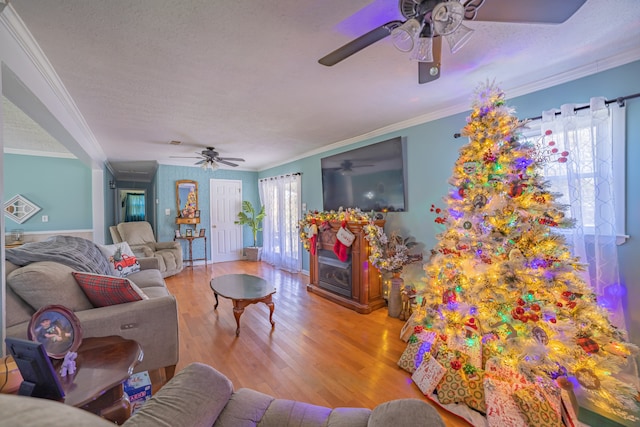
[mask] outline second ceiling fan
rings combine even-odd
[[[465,26],[461,21],[466,20],[503,22],[558,24],[570,18],[587,0],[446,0],[399,0],[399,10],[406,21],[394,20],[386,23],[351,41],[320,59],[319,63],[326,66],[332,66],[374,43],[391,35],[394,46],[403,52],[411,52],[411,59],[418,61],[418,80],[420,84],[439,79],[441,72],[441,60],[442,38],[446,38],[452,53],[460,49],[471,37],[473,30]]]
[[[218,152],[212,147],[205,147],[207,148],[196,154],[199,156],[170,156],[173,158],[190,158],[201,159],[194,164],[199,165],[204,169],[217,169],[219,163],[234,167],[238,167],[238,164],[232,162],[241,162],[245,161],[243,158],[220,157]]]

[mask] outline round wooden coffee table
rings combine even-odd
[[[273,328],[276,325],[272,318],[274,310],[274,304],[272,300],[272,296],[276,291],[275,287],[262,278],[246,274],[231,274],[213,278],[210,283],[212,289],[216,300],[215,309],[217,309],[219,303],[218,299],[218,295],[232,300],[233,304],[233,311],[237,326],[236,333],[238,337],[240,333],[240,318],[246,306],[260,302],[264,303],[268,306],[270,311],[269,320]]]

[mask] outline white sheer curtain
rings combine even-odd
[[[301,262],[300,245],[297,228],[301,213],[301,205],[300,186],[301,178],[299,173],[290,175],[261,179],[259,183],[259,191],[261,202],[265,207],[266,216],[263,222],[263,247],[262,260],[280,269],[292,272],[299,272],[301,268]]]
[[[542,116],[542,133],[550,129],[560,152],[569,151],[568,161],[564,164],[554,163],[547,166],[554,190],[558,190],[565,195],[559,200],[569,205],[569,213],[576,221],[576,226],[567,237],[567,241],[572,247],[574,255],[579,256],[583,263],[588,264],[584,277],[597,296],[599,304],[609,310],[612,323],[626,331],[622,300],[626,291],[620,282],[616,241],[619,236],[619,224],[616,224],[616,197],[625,198],[624,194],[615,194],[616,183],[614,175],[614,146],[612,138],[612,121],[611,112],[603,98],[591,98],[590,108],[576,111],[573,104],[562,105],[559,116],[555,111],[544,112]],[[566,170],[558,171],[566,166]]]

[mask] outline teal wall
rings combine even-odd
[[[322,195],[320,161],[322,157],[399,136],[405,137],[407,142],[408,212],[388,214],[385,229],[412,236],[423,245],[425,255],[435,245],[438,232],[429,209],[432,204],[441,205],[449,187],[447,181],[451,175],[459,148],[467,142],[464,138],[455,139],[453,135],[463,127],[469,111],[376,137],[349,146],[312,156],[260,172],[260,178],[302,171],[302,203],[307,203],[307,210],[322,210]],[[632,342],[640,345],[640,310],[632,310],[631,307],[640,307],[640,238],[640,170],[636,164],[640,159],[640,97],[627,101],[626,225],[626,233],[632,237],[619,247],[621,275],[627,290],[626,309],[627,321]],[[516,109],[517,116],[523,118],[539,116],[543,110],[557,108],[566,103],[586,104],[592,96],[602,96],[611,99],[640,92],[640,61],[632,63],[547,89],[509,100],[509,104]],[[309,266],[308,252],[304,251],[303,269],[308,270]],[[423,85],[418,90],[428,90],[428,85]]]
[[[92,178],[90,168],[77,159],[58,158],[9,154],[4,153],[4,168],[3,172],[5,201],[19,194],[42,208],[38,213],[20,225],[5,216],[5,233],[17,227],[27,232],[62,230],[92,230]],[[41,222],[42,215],[47,215],[50,220],[45,223]]]
[[[172,240],[174,236],[174,231],[177,227],[175,223],[176,211],[176,202],[175,183],[179,180],[193,180],[198,182],[198,204],[201,212],[199,228],[205,228],[207,237],[211,236],[210,217],[210,179],[217,179],[238,180],[242,181],[243,199],[251,201],[253,205],[257,206],[259,202],[258,185],[258,172],[231,170],[221,170],[211,171],[196,167],[188,167],[165,165],[160,165],[157,172],[155,181],[156,185],[158,203],[156,204],[157,226],[157,240],[162,241]],[[193,248],[193,258],[201,258],[204,254],[203,242],[194,241]],[[245,247],[254,244],[250,227],[244,227],[243,234],[243,242]],[[165,209],[170,209],[170,216],[165,215]],[[261,245],[261,236],[259,232],[259,241]],[[209,259],[212,254],[208,254]]]

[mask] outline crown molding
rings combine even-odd
[[[570,71],[554,75],[530,84],[513,87],[505,90],[509,95],[507,99],[518,97],[591,75],[633,62],[640,59],[640,47],[625,52],[574,69]],[[260,169],[261,171],[280,166],[315,155],[321,154],[339,148],[394,132],[398,132],[405,129],[464,112],[469,110],[468,102],[450,105],[445,108],[438,108],[434,111],[414,118],[383,127],[367,133],[331,144],[305,153],[285,161]]]
[[[24,23],[11,4],[7,2],[6,6],[0,15],[0,25],[4,26],[8,32],[35,68],[37,72],[57,99],[64,112],[71,120],[81,134],[83,141],[75,141],[82,148],[95,164],[101,164],[107,159],[105,154],[83,116],[50,62]]]
[[[77,157],[71,153],[57,152],[38,151],[34,150],[29,150],[10,148],[4,147],[4,153],[8,154],[45,157],[60,158],[77,159]]]

